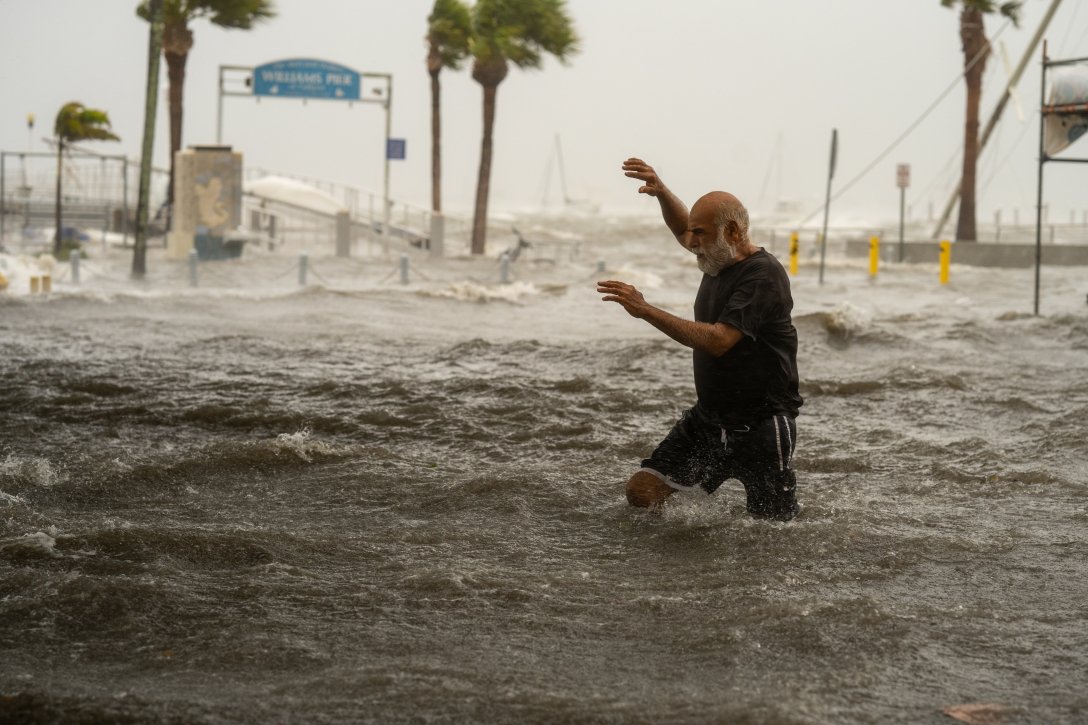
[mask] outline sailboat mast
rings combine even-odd
[[[561,188],[564,204],[568,205],[572,202],[568,195],[565,174],[565,170],[560,139],[558,132],[555,137],[556,154],[558,165]]]

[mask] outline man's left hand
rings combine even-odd
[[[641,292],[631,285],[615,280],[598,281],[597,291],[605,295],[601,301],[611,301],[619,303],[630,315],[636,318],[644,318],[651,307],[645,300]]]

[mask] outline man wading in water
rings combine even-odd
[[[642,181],[639,191],[658,199],[665,222],[684,248],[696,255],[698,268],[704,273],[694,304],[695,321],[680,318],[647,303],[635,286],[612,280],[599,282],[597,291],[604,294],[603,301],[618,302],[632,316],[646,321],[676,341],[692,348],[697,404],[686,412],[626,485],[627,500],[634,506],[657,508],[675,491],[699,487],[712,494],[727,478],[738,478],[746,488],[748,513],[757,518],[791,520],[801,511],[795,496],[796,481],[792,461],[796,440],[795,418],[801,405],[796,364],[797,335],[790,316],[793,305],[787,273],[773,256],[749,240],[749,214],[737,198],[723,191],[710,192],[696,201],[690,212],[644,161],[632,157],[622,164],[626,176]]]

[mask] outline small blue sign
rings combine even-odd
[[[253,93],[257,96],[269,96],[314,98],[355,101],[360,99],[361,87],[360,74],[347,67],[316,59],[289,59],[266,64],[256,67],[253,72]]]
[[[390,138],[387,141],[387,159],[392,160],[404,160],[406,157],[406,139]]]

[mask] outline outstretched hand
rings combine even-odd
[[[622,166],[626,177],[638,179],[644,183],[637,191],[655,197],[668,190],[655,171],[652,166],[640,159],[632,157],[627,159]]]
[[[612,280],[598,281],[597,291],[605,295],[601,300],[616,302],[622,306],[632,317],[643,318],[651,307],[646,301],[641,292],[633,286],[619,281]]]

